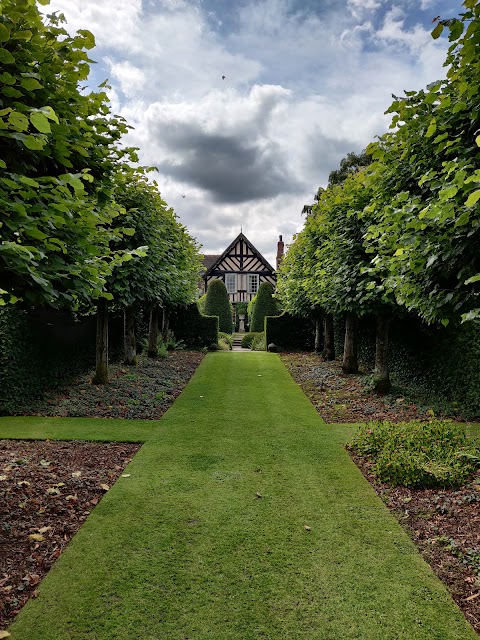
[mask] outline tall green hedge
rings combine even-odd
[[[95,319],[91,317],[78,321],[69,314],[47,309],[24,310],[19,305],[0,307],[0,415],[9,415],[29,410],[37,400],[41,398],[46,388],[54,388],[66,383],[75,376],[93,366],[95,359]]]
[[[218,340],[219,322],[217,316],[205,316],[201,314],[196,303],[193,303],[186,307],[180,307],[173,311],[170,316],[170,326],[177,340],[183,340],[188,348],[201,348],[212,344],[216,344]]]
[[[300,317],[295,317],[285,312],[278,316],[267,316],[265,321],[266,341],[267,346],[272,343],[281,349],[310,350],[314,349],[314,324],[311,320]]]
[[[218,316],[219,320],[219,330],[226,333],[231,334],[233,329],[232,310],[225,284],[221,280],[215,279],[209,283],[206,294],[205,307],[205,316]]]
[[[447,327],[426,325],[416,316],[407,314],[392,319],[389,342],[389,364],[392,382],[395,386],[418,392],[438,406],[444,401],[457,404],[459,415],[469,419],[480,418],[480,327],[473,323],[451,324]],[[359,360],[368,368],[373,369],[375,352],[375,339],[376,321],[375,317],[368,316],[359,320]],[[344,326],[343,319],[337,317],[335,324],[336,350],[341,355],[343,348]]]
[[[265,331],[264,322],[266,316],[276,316],[278,307],[275,299],[273,298],[274,288],[272,284],[268,282],[263,282],[260,286],[256,295],[249,330],[252,332],[261,332]]]

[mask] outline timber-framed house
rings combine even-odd
[[[203,293],[205,292],[210,281],[214,279],[219,279],[223,281],[228,292],[230,301],[234,304],[241,302],[248,303],[256,294],[260,285],[264,282],[270,282],[275,288],[276,280],[275,270],[246,237],[242,231],[221,255],[205,255],[203,260],[206,270],[203,276]],[[277,269],[283,256],[284,245],[281,235],[277,247]]]

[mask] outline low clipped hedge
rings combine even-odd
[[[219,321],[217,316],[205,316],[201,314],[196,303],[193,303],[185,307],[178,308],[171,313],[170,318],[170,326],[177,340],[183,340],[187,348],[202,348],[218,342],[218,331]]]
[[[265,334],[265,332],[261,332],[256,334],[252,342],[251,349],[255,351],[266,351],[267,349]]]
[[[349,449],[373,463],[373,472],[379,480],[395,486],[399,485],[418,488],[453,487],[466,483],[480,466],[480,440],[469,440],[464,428],[449,421],[433,420],[428,422],[418,421],[407,423],[377,422],[364,425],[348,445]]]

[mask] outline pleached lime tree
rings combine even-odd
[[[451,43],[445,63],[448,68],[446,79],[432,84],[424,91],[407,91],[404,96],[395,100],[388,111],[393,114],[391,130],[368,148],[377,163],[372,167],[375,176],[371,184],[373,192],[372,203],[366,208],[373,221],[366,238],[376,264],[383,264],[389,273],[387,284],[395,294],[398,303],[417,313],[428,323],[480,318],[480,214],[479,210],[480,190],[480,125],[478,117],[480,110],[480,95],[478,89],[480,82],[480,6],[477,0],[464,0],[465,11],[459,19],[440,20],[432,34],[436,39],[447,28]]]
[[[123,119],[110,115],[107,97],[103,90],[96,92],[83,92],[81,84],[88,76],[90,60],[87,51],[95,45],[93,35],[84,29],[71,38],[64,28],[62,15],[54,14],[43,20],[33,0],[3,0],[0,11],[0,58],[2,69],[0,76],[1,107],[0,112],[0,136],[2,151],[0,162],[0,203],[2,209],[0,255],[0,302],[4,304],[22,300],[27,304],[48,304],[72,307],[80,301],[87,302],[103,294],[105,279],[124,254],[110,251],[110,243],[119,235],[110,224],[122,211],[111,199],[113,169],[116,164],[132,156],[131,149],[120,151],[116,144],[127,128]]]

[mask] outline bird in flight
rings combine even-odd
[[[223,76],[222,74],[222,78],[224,81],[226,76],[224,74]]]
[[[186,196],[182,194],[182,198],[185,198]]]

